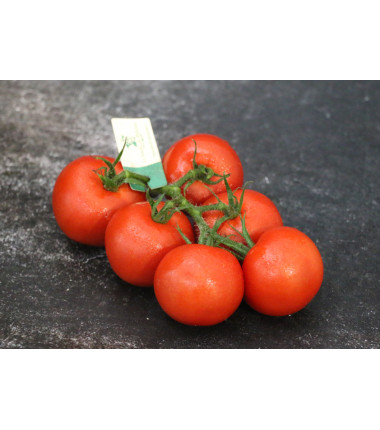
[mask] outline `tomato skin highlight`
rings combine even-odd
[[[271,228],[278,227],[283,225],[282,219],[280,214],[274,203],[270,199],[260,192],[252,190],[245,190],[242,207],[241,214],[245,216],[245,224],[250,237],[256,243],[263,232]],[[243,237],[236,233],[231,226],[241,232],[242,228],[240,217],[226,221],[218,228],[218,233],[223,236],[233,235],[230,238],[239,243],[245,243]],[[204,213],[203,217],[209,226],[212,228],[218,219],[224,215],[221,211],[209,211]],[[203,203],[204,206],[217,203],[217,199],[213,196]],[[218,195],[221,201],[228,204],[228,199],[227,192]],[[239,201],[243,190],[237,190],[233,193]]]
[[[242,164],[237,154],[228,142],[216,136],[208,134],[195,134],[183,138],[172,145],[163,157],[163,165],[166,177],[169,183],[173,183],[179,179],[192,169],[192,163],[195,147],[193,139],[197,142],[197,151],[196,160],[198,164],[203,164],[213,169],[215,173],[221,174],[228,173],[231,175],[227,180],[232,189],[243,186],[243,169]],[[202,182],[197,181],[186,189],[186,197],[192,204],[200,204],[212,195]],[[220,193],[226,190],[223,181],[218,184],[212,185],[207,185],[216,193]],[[213,176],[213,180],[220,179]]]
[[[320,253],[313,241],[305,234],[295,228],[287,227],[277,227],[264,232],[256,244],[248,253],[243,263],[243,268],[245,283],[245,301],[255,310],[263,314],[274,316],[283,316],[292,314],[302,309],[312,300],[319,290],[323,279],[323,263]]]
[[[243,273],[239,262],[232,254],[223,249],[197,244],[180,246],[168,253],[161,261],[156,271],[154,279],[154,289],[156,297],[161,307],[170,317],[179,322],[187,325],[204,326],[215,325],[225,320],[235,312],[242,300],[244,292],[244,282]]]
[[[71,162],[63,169],[57,179],[53,190],[52,199],[53,211],[57,222],[62,231],[71,239],[83,244],[95,246],[104,246],[104,237],[107,224],[117,209],[146,199],[144,194],[133,190],[127,184],[123,184],[116,192],[106,191],[101,180],[94,171],[106,165],[102,160],[98,160],[91,156],[83,156]],[[117,174],[123,170],[121,163],[118,163],[115,168]],[[113,163],[115,159],[108,157],[102,157]]]
[[[177,224],[188,239],[194,241],[194,233],[190,222],[184,214],[180,212],[174,214],[167,224],[160,224],[151,219],[151,208],[148,202],[143,202],[130,205],[117,211],[112,218],[106,229],[105,246],[107,256],[112,268],[119,277],[130,284],[143,287],[153,286],[154,273],[158,265],[164,256],[174,248],[183,245],[185,241],[176,229]],[[157,207],[161,209],[164,204],[162,203]]]

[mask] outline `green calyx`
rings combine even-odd
[[[122,184],[131,184],[140,185],[145,188],[149,180],[149,177],[141,175],[124,170],[121,173],[117,174],[116,173],[115,167],[120,160],[124,150],[125,144],[122,149],[113,163],[106,159],[101,157],[94,157],[95,159],[102,160],[106,165],[94,171],[102,182],[105,189],[112,192],[117,192]]]
[[[210,246],[221,247],[228,250],[242,262],[248,252],[254,245],[248,233],[245,223],[245,216],[241,215],[244,193],[244,187],[239,201],[227,181],[229,174],[217,174],[209,167],[197,164],[196,160],[197,146],[194,140],[195,147],[193,159],[193,168],[175,183],[166,185],[158,189],[152,190],[148,185],[149,177],[125,170],[116,175],[115,167],[122,155],[124,147],[113,164],[102,157],[96,157],[104,162],[107,167],[102,167],[95,172],[102,181],[104,188],[109,191],[116,192],[123,183],[136,184],[144,187],[146,194],[146,198],[152,209],[151,217],[157,223],[167,223],[176,212],[183,212],[192,218],[199,230],[198,243]],[[188,187],[196,181],[201,181],[216,199],[217,203],[203,206],[196,206],[187,200],[186,193]],[[234,231],[243,238],[245,243],[239,243],[233,240],[230,236],[226,237],[219,234],[218,229],[223,223],[240,216],[242,228],[242,233],[231,226]],[[228,203],[223,203],[209,186],[222,182],[224,181],[228,199]],[[212,210],[222,211],[222,215],[211,229],[203,217],[203,213]],[[176,227],[186,243],[191,243],[178,226]]]

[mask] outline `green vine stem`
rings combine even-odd
[[[94,171],[98,176],[101,180],[105,189],[112,192],[116,192],[122,184],[129,184],[140,185],[145,188],[149,180],[149,177],[128,171],[129,170],[123,170],[121,173],[117,174],[116,173],[115,167],[120,160],[122,155],[125,148],[125,143],[122,149],[113,163],[106,159],[102,157],[94,157],[95,159],[102,160],[106,165]]]
[[[104,188],[115,193],[123,183],[142,185],[146,191],[146,197],[152,208],[152,219],[159,223],[167,223],[175,212],[182,211],[191,217],[199,230],[198,243],[213,246],[226,248],[242,262],[247,253],[254,245],[246,229],[245,220],[241,215],[244,192],[244,188],[239,202],[229,185],[227,179],[229,175],[225,174],[221,175],[214,172],[211,168],[204,165],[198,165],[195,160],[196,154],[196,141],[193,159],[193,168],[177,181],[154,190],[150,189],[148,183],[150,178],[124,169],[121,173],[116,174],[115,167],[119,161],[123,152],[123,148],[113,163],[101,157],[95,157],[104,161],[107,167],[102,167],[95,172],[102,181]],[[201,181],[217,199],[217,203],[203,206],[197,206],[189,202],[186,198],[186,189],[196,181]],[[246,244],[236,242],[228,236],[222,236],[217,232],[222,223],[240,216],[243,232],[235,231],[244,238]],[[218,197],[207,185],[212,185],[224,181],[228,197],[228,204],[221,201]],[[223,215],[211,229],[202,216],[205,211],[217,210],[222,211]],[[186,243],[190,242],[177,227]],[[166,199],[159,211],[158,206]],[[214,176],[219,179],[213,180]]]

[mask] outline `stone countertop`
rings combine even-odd
[[[1,231],[0,242],[0,348],[379,348],[380,268],[379,260],[380,150],[380,84],[376,82],[334,82],[166,81],[98,82],[52,81],[48,82],[2,81],[0,85],[0,143],[2,160],[0,216]],[[320,292],[306,308],[292,316],[275,318],[258,314],[243,303],[235,314],[226,321],[214,327],[188,327],[171,320],[161,309],[155,299],[153,290],[129,286],[111,271],[103,249],[81,246],[67,239],[56,225],[51,206],[51,193],[57,175],[69,161],[86,154],[116,155],[115,144],[110,121],[111,117],[137,117],[150,116],[162,156],[178,138],[195,133],[215,134],[229,141],[242,159],[246,180],[254,181],[251,187],[269,196],[279,208],[285,224],[299,228],[312,238],[320,249],[325,265],[325,277]]]

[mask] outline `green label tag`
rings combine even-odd
[[[112,118],[112,125],[119,153],[125,144],[125,148],[123,154],[120,160],[124,169],[132,171],[150,177],[149,186],[153,189],[158,188],[167,184],[157,144],[149,118]],[[130,185],[133,190],[144,191],[143,187],[136,185]]]

